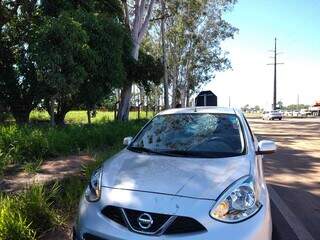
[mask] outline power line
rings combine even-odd
[[[274,53],[273,59],[274,57],[274,62],[266,65],[273,65],[274,67],[274,79],[273,96],[273,104],[272,106],[273,110],[276,110],[277,100],[277,65],[285,64],[283,63],[278,63],[277,60],[277,56],[282,53],[277,52],[277,38],[275,38],[275,45],[274,50],[272,50],[270,51]]]

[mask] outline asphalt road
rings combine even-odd
[[[265,156],[264,161],[264,170],[268,185],[271,199],[274,228],[273,240],[320,240],[320,118],[314,119],[287,119],[280,121],[265,121],[258,119],[249,119],[250,125],[257,136],[259,140],[264,139],[274,140],[277,144],[278,150],[274,155]]]

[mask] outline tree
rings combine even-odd
[[[164,0],[161,0],[161,32],[162,52],[162,56],[164,71],[163,83],[164,95],[164,101],[165,109],[168,109],[169,107],[169,95],[168,76],[167,56],[166,36],[165,22],[166,9],[166,5]]]
[[[258,112],[262,110],[261,109],[259,105],[257,105],[254,107],[254,111]]]
[[[136,62],[139,58],[139,54],[140,46],[148,28],[149,23],[154,6],[155,0],[134,0],[134,9],[133,16],[130,16],[128,4],[128,0],[122,0],[125,14],[125,22],[131,33],[131,37],[133,46],[132,45],[131,55]],[[128,120],[130,107],[131,91],[133,82],[129,80],[130,81],[125,81],[122,87],[121,93],[121,97],[118,114],[117,119],[123,121]]]
[[[119,21],[123,18],[119,2],[115,0],[111,1],[74,1],[76,2],[62,1],[56,5],[50,0],[44,2],[43,9],[48,15],[40,26],[38,31],[37,40],[34,45],[34,58],[37,63],[39,73],[48,84],[50,89],[50,94],[46,99],[47,107],[55,122],[63,125],[65,114],[73,108],[86,107],[88,114],[88,121],[90,122],[90,113],[104,98],[110,94],[115,86],[119,86],[124,82],[126,75],[124,63],[125,63],[127,53],[131,47],[131,42],[124,25]]]
[[[37,69],[40,76],[41,80],[45,82],[48,86],[47,106],[51,105],[49,112],[53,123],[63,124],[64,118],[67,112],[72,108],[74,100],[73,96],[78,92],[80,86],[88,76],[83,63],[93,55],[88,45],[89,37],[79,22],[75,21],[69,13],[65,12],[56,18],[46,17],[41,25],[38,26],[36,40],[32,45],[33,54],[33,58],[37,63]],[[55,103],[57,103],[56,109],[53,108]]]
[[[225,53],[220,46],[221,42],[228,38],[232,38],[234,34],[237,30],[228,23],[222,19],[223,12],[228,10],[235,2],[231,0],[215,1],[211,0],[201,1],[184,0],[180,1],[171,0],[167,2],[170,17],[167,22],[167,42],[169,49],[169,55],[168,59],[169,63],[169,76],[172,87],[172,104],[173,108],[179,102],[184,106],[188,105],[190,99],[190,95],[196,91],[199,86],[206,83],[215,77],[215,72],[225,70],[230,68],[230,63]]]
[[[39,12],[37,1],[6,1],[1,3],[1,12],[5,14],[1,16],[0,51],[0,102],[9,108],[14,117],[19,124],[27,123],[29,120],[29,115],[31,111],[40,101],[44,94],[43,84],[38,80],[35,68],[35,64],[30,57],[30,43],[32,42],[36,24],[40,21]]]
[[[246,112],[247,112],[251,109],[250,108],[249,104],[244,105],[242,108],[241,106],[241,111]]]
[[[88,76],[80,87],[78,97],[78,101],[80,105],[84,105],[87,110],[88,122],[90,122],[90,111],[94,110],[98,104],[111,94],[115,87],[120,87],[122,82],[124,82],[126,78],[126,66],[127,60],[125,56],[131,47],[131,41],[126,31],[122,25],[115,22],[112,19],[105,15],[84,14],[83,16],[85,16],[81,21],[89,36],[89,45],[95,57],[94,62],[90,64],[91,58],[85,66]]]
[[[277,104],[277,108],[279,109],[283,109],[284,107],[284,105],[282,101],[278,101]]]

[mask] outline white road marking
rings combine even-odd
[[[270,196],[272,200],[280,212],[292,229],[298,238],[300,240],[315,240],[310,233],[304,226],[303,224],[289,208],[281,198],[276,192],[269,184],[268,188]]]

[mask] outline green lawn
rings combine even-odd
[[[70,111],[66,116],[65,121],[67,124],[74,123],[87,123],[87,115],[86,111]],[[103,122],[110,121],[114,120],[114,112],[106,111],[97,111],[97,112],[96,116],[92,118],[92,123],[98,123]],[[30,116],[30,120],[33,122],[38,121],[49,121],[49,115],[47,111],[40,111],[36,110],[31,112]],[[150,118],[155,115],[153,114],[155,113],[149,111],[147,115],[146,112],[141,112],[141,114],[140,118]],[[138,119],[138,112],[130,112],[129,117],[130,120]]]

